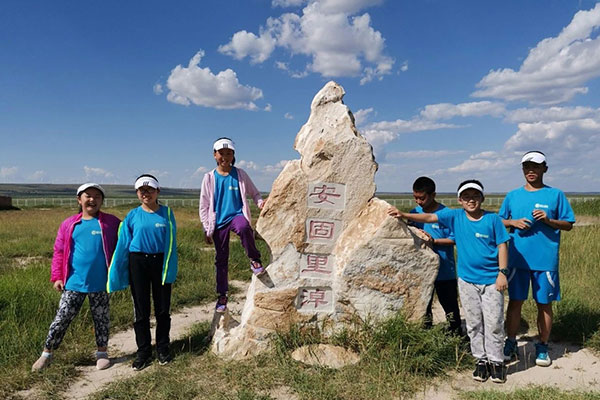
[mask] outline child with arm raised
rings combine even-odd
[[[509,237],[498,215],[481,209],[481,205],[484,200],[483,184],[476,180],[468,180],[461,183],[458,188],[458,199],[463,209],[445,209],[435,213],[413,214],[402,212],[394,208],[388,210],[389,215],[398,218],[404,218],[415,222],[430,223],[439,222],[451,228],[455,235],[458,257],[458,282],[459,292],[465,315],[472,354],[477,360],[473,376],[475,380],[483,382],[490,377],[493,382],[502,383],[506,382],[506,370],[503,353],[504,329],[504,291],[507,287],[507,267],[508,255],[507,244]]]

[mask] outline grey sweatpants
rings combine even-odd
[[[496,290],[495,284],[483,285],[469,283],[459,278],[458,285],[460,297],[463,308],[466,321],[467,332],[470,339],[471,351],[473,356],[478,359],[483,359],[492,362],[503,362],[504,326],[504,293]]]

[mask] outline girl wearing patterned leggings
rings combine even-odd
[[[113,215],[100,212],[105,193],[100,185],[93,183],[87,183],[80,186],[77,191],[77,198],[81,212],[68,218],[61,224],[55,241],[51,272],[51,280],[55,289],[62,293],[57,313],[50,327],[42,354],[32,367],[32,371],[38,371],[48,366],[52,360],[52,353],[60,346],[69,325],[80,310],[85,298],[89,298],[90,308],[94,324],[97,348],[96,357],[96,368],[101,369],[109,368],[110,362],[107,353],[109,330],[109,297],[106,291],[107,271],[117,240],[117,234],[120,220]]]

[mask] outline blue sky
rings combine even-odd
[[[546,183],[568,191],[600,191],[600,2],[581,0],[507,0],[500,2],[425,0],[299,0],[109,1],[98,2],[5,1],[0,4],[0,183],[132,183],[139,174],[153,171],[163,186],[199,188],[203,173],[213,168],[212,142],[223,135],[235,139],[237,164],[247,171],[261,190],[267,191],[287,160],[300,158],[293,148],[294,138],[308,117],[313,96],[328,80],[335,80],[347,90],[344,100],[356,117],[358,129],[373,145],[379,168],[376,178],[379,191],[409,191],[414,179],[424,174],[435,178],[439,191],[454,191],[461,179],[480,178],[489,192],[505,192],[523,183],[519,162],[521,153],[533,149],[545,151],[549,165]]]

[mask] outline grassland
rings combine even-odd
[[[399,316],[381,325],[361,324],[328,340],[361,353],[361,363],[338,371],[300,365],[291,359],[290,353],[300,345],[320,341],[319,333],[297,330],[277,337],[271,352],[244,362],[225,362],[208,353],[206,339],[210,328],[205,324],[198,324],[185,340],[179,343],[175,362],[166,368],[152,369],[131,379],[114,383],[105,391],[96,395],[96,399],[157,399],[190,398],[229,399],[268,399],[268,393],[285,388],[306,399],[337,399],[392,398],[414,393],[433,378],[471,363],[458,339],[446,336],[441,328],[426,331]],[[49,284],[49,267],[56,230],[63,219],[74,213],[75,209],[54,208],[0,212],[0,367],[0,398],[8,398],[17,390],[39,385],[47,398],[60,398],[60,390],[76,373],[76,366],[90,363],[94,348],[91,318],[87,304],[71,326],[51,368],[40,374],[30,374],[30,366],[39,355],[49,325],[54,315],[60,297]],[[561,281],[563,300],[556,305],[553,340],[571,341],[600,351],[600,277],[596,271],[600,261],[600,234],[597,226],[583,226],[564,233],[561,249]],[[213,251],[206,251],[196,208],[175,209],[178,225],[180,274],[173,290],[173,307],[214,301]],[[132,308],[129,294],[126,290],[111,297],[111,330],[115,331],[129,327],[132,319]],[[547,390],[541,396],[538,389],[514,392],[514,399],[588,399],[590,395]],[[233,241],[230,268],[232,279],[248,280],[250,276],[246,259],[239,243]],[[583,215],[600,216],[600,202],[574,206],[578,218]],[[529,301],[525,306],[523,326],[535,326],[535,305]],[[480,392],[466,395],[468,399],[501,399],[502,395]],[[104,210],[123,217],[129,208],[122,207]],[[261,251],[267,253],[265,244],[259,241]]]

